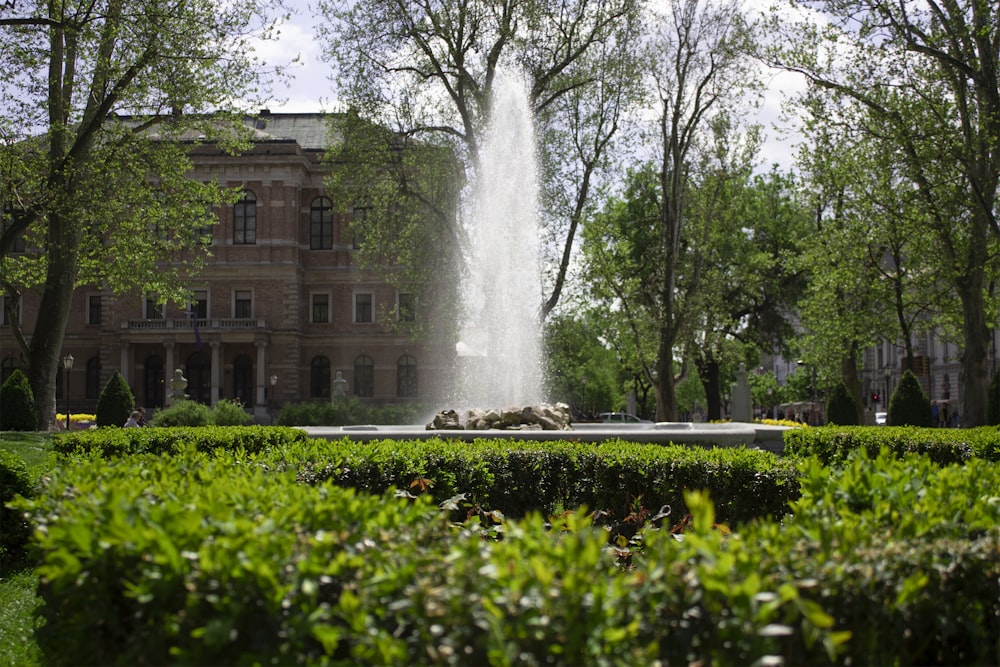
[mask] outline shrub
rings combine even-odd
[[[296,404],[287,404],[282,407],[276,423],[285,426],[334,426],[368,424],[405,424],[416,423],[424,407],[411,404],[399,404],[376,407],[364,405],[357,397],[347,397],[333,401],[313,401]]]
[[[887,421],[890,426],[902,426],[906,425],[928,427],[932,426],[932,414],[930,401],[916,377],[910,370],[905,370],[890,400]]]
[[[252,420],[252,415],[248,414],[239,402],[223,399],[216,403],[211,410],[211,423],[217,426],[240,426],[249,424]]]
[[[0,430],[23,431],[36,431],[38,418],[33,394],[27,376],[19,369],[15,369],[7,380],[0,388]]]
[[[96,426],[121,426],[128,420],[135,405],[134,396],[128,384],[116,370],[102,391],[98,401],[96,413]]]
[[[21,512],[8,508],[7,503],[17,496],[31,497],[34,485],[27,465],[22,458],[13,453],[0,449],[0,561],[7,562],[21,557],[30,532],[30,527]]]
[[[212,423],[212,413],[209,407],[196,401],[188,400],[174,402],[170,407],[157,411],[152,420],[152,425],[160,427],[191,426],[206,426]]]
[[[827,421],[832,424],[843,425],[858,425],[858,404],[855,397],[848,389],[843,381],[839,381],[833,388],[829,396],[826,408],[827,412]]]

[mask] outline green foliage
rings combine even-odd
[[[843,382],[839,381],[833,387],[827,399],[826,412],[827,423],[838,425],[858,425],[859,406],[856,399]]]
[[[28,378],[20,369],[15,369],[0,388],[0,430],[7,431],[35,431],[37,424],[37,414],[33,395]]]
[[[930,401],[916,377],[910,370],[905,370],[890,399],[887,417],[887,424],[894,426],[903,426],[908,425],[926,427],[932,426],[932,414]]]
[[[96,423],[97,427],[108,426],[121,426],[128,420],[135,405],[135,400],[131,389],[119,372],[116,370],[103,389],[99,397],[96,412]]]
[[[882,448],[899,456],[911,453],[921,454],[940,465],[963,464],[976,458],[991,462],[1000,462],[1000,429],[993,427],[956,430],[927,428],[883,426],[879,427],[829,427],[794,429],[784,432],[784,453],[786,457],[803,458],[815,457],[825,465],[834,465],[842,463],[858,450],[863,450],[873,458]]]
[[[624,405],[625,390],[618,383],[620,363],[616,354],[601,341],[599,335],[600,330],[593,318],[586,315],[578,316],[560,315],[547,319],[545,327],[545,362],[548,393],[574,408],[576,413],[592,415]]]
[[[247,425],[253,421],[253,416],[247,412],[239,402],[223,399],[212,406],[211,413],[211,423],[217,426],[234,426]]]
[[[45,667],[34,633],[41,620],[36,614],[40,601],[36,594],[38,583],[38,576],[30,566],[15,570],[3,564],[3,575],[0,579],[0,664],[15,665],[19,667]]]
[[[329,401],[315,401],[285,404],[281,409],[276,423],[285,426],[321,426],[375,424],[411,424],[426,416],[425,407],[413,404],[394,404],[382,406],[369,406],[356,397],[351,396]]]
[[[193,447],[199,451],[227,450],[254,453],[283,449],[306,440],[306,434],[303,430],[280,427],[246,426],[203,426],[199,425],[162,428],[99,429],[87,431],[63,432],[53,434],[51,450],[61,456],[80,454],[110,458],[116,458],[138,454],[152,454],[167,455],[176,453],[187,447]]]
[[[212,410],[207,406],[196,401],[188,400],[179,400],[173,402],[169,407],[158,410],[153,417],[150,425],[162,427],[189,426],[189,427],[206,426],[212,423]]]
[[[34,491],[35,483],[27,465],[20,456],[0,448],[0,564],[8,563],[21,557],[30,532],[30,526],[21,513],[8,507],[8,503],[18,496],[31,497]]]

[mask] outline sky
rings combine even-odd
[[[289,66],[290,73],[293,78],[289,85],[272,91],[274,99],[266,107],[273,112],[316,112],[337,110],[338,106],[333,83],[328,79],[332,71],[330,64],[322,62],[320,44],[314,39],[313,31],[316,20],[309,8],[310,0],[285,0],[293,12],[290,21],[282,25],[278,40],[262,43],[256,52],[269,64]],[[771,72],[767,80],[768,86],[761,107],[754,119],[762,125],[765,137],[760,156],[762,168],[766,170],[774,163],[787,170],[792,166],[794,137],[783,136],[777,127],[785,127],[781,119],[781,103],[787,95],[802,89],[803,84],[799,76],[784,72]],[[773,0],[745,0],[750,9],[762,8]]]

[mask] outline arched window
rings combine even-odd
[[[325,197],[320,197],[313,200],[310,210],[310,249],[331,249],[333,244],[333,229],[332,206],[331,200]]]
[[[234,221],[233,244],[256,244],[257,214],[256,197],[253,192],[245,190],[241,199],[234,204]]]
[[[99,398],[100,390],[100,362],[98,357],[91,357],[87,362],[86,366],[85,389],[85,397],[88,399],[95,399]]]
[[[209,404],[211,400],[210,386],[211,364],[211,359],[205,352],[197,351],[188,357],[186,365],[185,374],[188,383],[186,392],[192,400],[205,404]]]
[[[330,374],[331,368],[330,360],[324,356],[317,356],[312,359],[310,371],[310,398],[330,398],[331,380]]]
[[[404,355],[398,360],[397,367],[397,396],[403,398],[411,398],[417,396],[417,363],[415,358],[410,355]]]
[[[361,397],[374,397],[374,363],[372,359],[365,355],[358,356],[354,363],[354,395]]]
[[[254,397],[253,394],[254,387],[253,382],[253,364],[251,359],[248,355],[240,354],[233,359],[233,393],[234,399],[238,401],[244,406],[252,406]]]
[[[144,391],[144,399],[143,406],[150,408],[158,408],[163,406],[165,387],[164,362],[162,358],[155,355],[151,355],[144,360],[144,379],[143,383]]]

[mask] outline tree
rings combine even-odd
[[[208,221],[207,207],[222,200],[216,188],[187,183],[188,166],[181,149],[170,140],[219,132],[220,113],[210,121],[203,115],[237,100],[252,103],[268,76],[257,69],[248,35],[269,33],[271,24],[268,15],[277,0],[256,0],[224,5],[206,0],[95,0],[56,0],[9,3],[0,6],[0,67],[17,74],[0,85],[0,193],[5,218],[0,241],[4,291],[13,304],[24,290],[38,285],[41,297],[37,320],[29,325],[30,339],[15,331],[28,361],[30,382],[39,407],[39,428],[47,428],[54,416],[55,379],[74,287],[85,281],[120,290],[140,284],[160,290],[163,295],[177,294],[185,273],[163,270],[160,260],[185,258],[196,271],[198,261],[189,253]],[[14,257],[22,240],[43,251]]]
[[[579,223],[603,169],[627,102],[636,90],[631,48],[637,31],[638,0],[540,0],[528,2],[469,0],[447,1],[379,0],[351,3],[321,0],[317,8],[326,20],[317,33],[334,67],[340,99],[350,104],[361,117],[392,129],[391,142],[420,141],[449,149],[463,167],[466,187],[474,185],[479,146],[488,115],[492,87],[499,68],[516,66],[526,73],[531,85],[530,99],[542,136],[543,213],[560,248],[544,312],[552,311],[563,289]],[[370,200],[364,223],[366,244],[376,254],[400,252],[404,243],[419,243],[426,237],[405,230],[421,221],[412,219],[404,230],[380,197]],[[434,220],[435,238],[446,238],[461,251],[467,248],[460,216]],[[354,150],[345,165],[368,161],[373,170],[381,167],[369,154]],[[377,231],[380,225],[390,228],[390,234]]]
[[[0,430],[25,431],[34,430],[37,422],[36,406],[28,379],[20,369],[15,369],[0,388]]]
[[[908,425],[926,427],[933,426],[931,403],[915,375],[908,370],[903,373],[892,395],[889,404],[887,424],[894,426],[901,426]]]
[[[681,271],[688,248],[684,246],[688,209],[689,180],[694,155],[703,141],[709,116],[728,100],[738,98],[741,90],[755,82],[748,62],[741,54],[741,44],[745,38],[738,3],[729,1],[704,3],[693,0],[671,0],[657,23],[659,30],[652,38],[647,56],[649,77],[656,94],[657,179],[658,191],[657,216],[649,240],[657,253],[657,270],[648,276],[657,343],[655,366],[646,370],[657,394],[657,421],[675,420],[677,413],[674,363],[675,351],[691,325],[691,305],[678,297]],[[688,275],[684,293],[695,293],[701,280],[696,264]]]
[[[592,415],[604,410],[614,410],[623,403],[623,393],[618,384],[620,365],[616,354],[600,340],[592,318],[585,313],[580,316],[560,315],[554,316],[545,323],[545,351],[546,373],[549,394],[559,401],[569,404],[577,414]]]
[[[787,39],[768,48],[762,55],[773,63],[804,75],[812,88],[858,108],[855,118],[873,128],[894,147],[900,170],[910,184],[933,233],[940,272],[950,280],[962,310],[964,417],[969,426],[985,424],[988,380],[987,355],[989,337],[987,292],[994,270],[993,250],[1000,234],[997,218],[997,196],[1000,185],[1000,26],[1000,7],[991,0],[949,2],[906,0],[824,0],[805,4],[824,13],[823,30],[813,20],[797,23],[791,31],[776,27]]]
[[[135,406],[134,394],[128,384],[118,371],[115,371],[101,392],[98,400],[95,417],[97,426],[122,426],[130,416]]]

